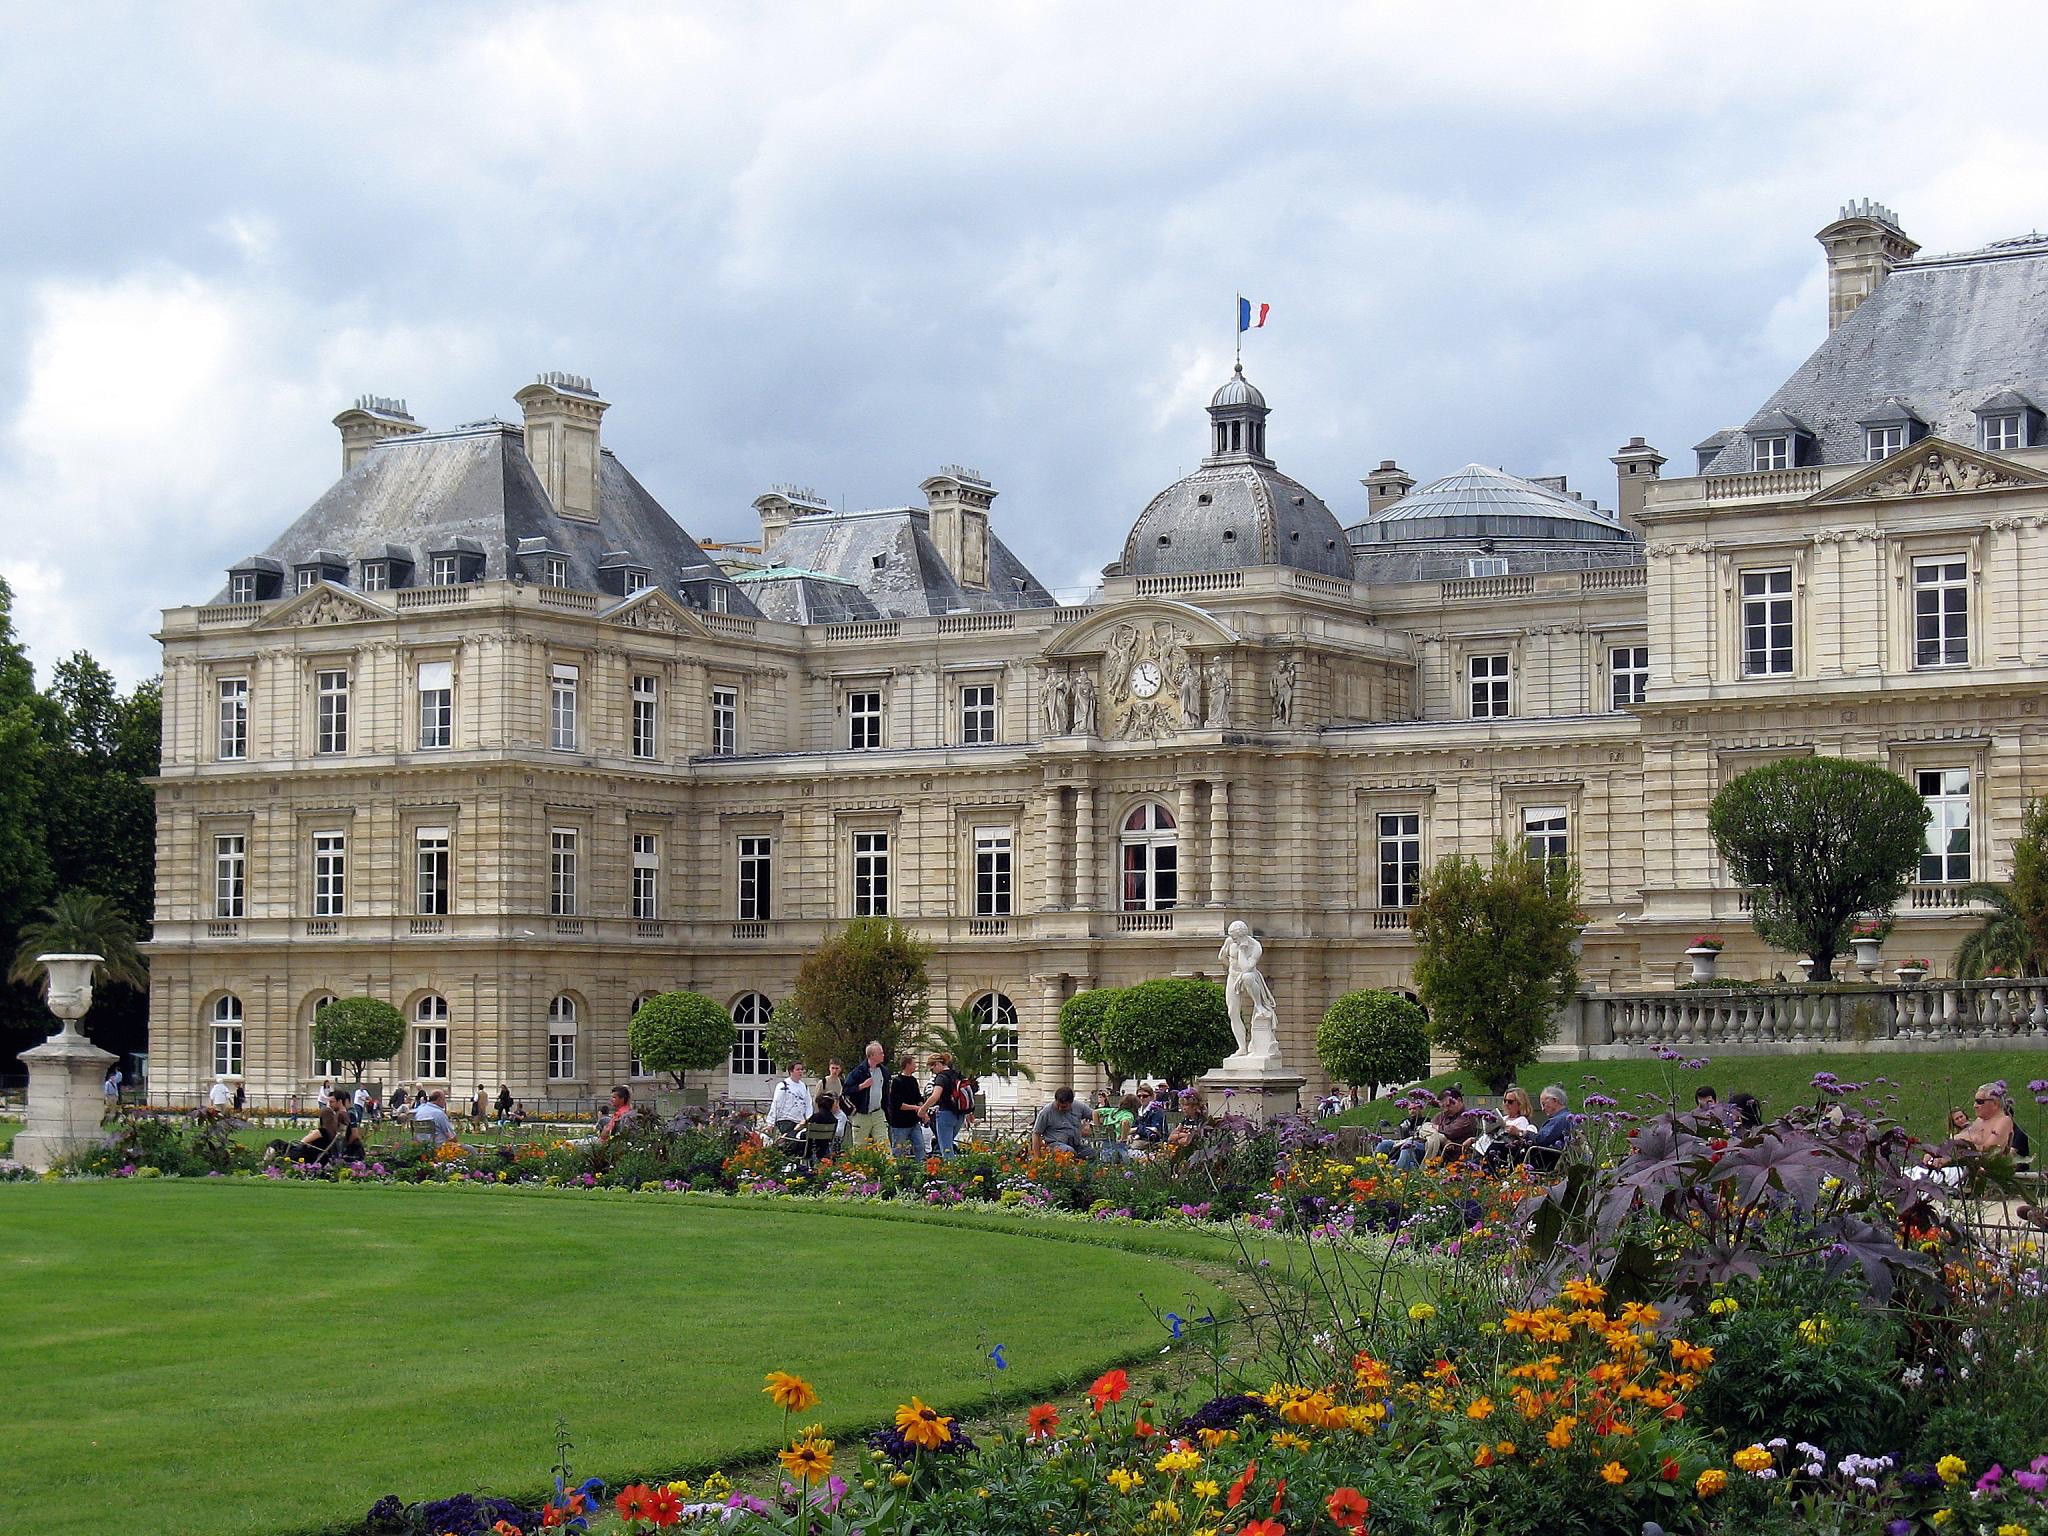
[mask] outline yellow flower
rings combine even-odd
[[[1774,1458],[1771,1452],[1759,1444],[1753,1444],[1734,1453],[1732,1460],[1740,1470],[1751,1473],[1759,1472],[1770,1468],[1774,1463]]]
[[[1426,1322],[1434,1318],[1437,1314],[1437,1309],[1431,1304],[1427,1302],[1418,1302],[1411,1305],[1408,1309],[1408,1315],[1411,1321],[1420,1322]]]
[[[1950,1486],[1955,1486],[1967,1472],[1967,1464],[1963,1459],[1953,1454],[1948,1454],[1940,1458],[1936,1464],[1936,1471],[1944,1483]]]
[[[1996,1536],[2030,1536],[2030,1532],[2026,1526],[2013,1522],[2006,1522],[1997,1527]]]
[[[1177,1504],[1170,1500],[1162,1499],[1154,1502],[1149,1512],[1149,1518],[1163,1525],[1179,1524],[1181,1512]]]
[[[1144,1480],[1142,1475],[1121,1467],[1110,1469],[1107,1475],[1107,1480],[1119,1493],[1129,1493],[1136,1487],[1141,1486]]]
[[[1707,1309],[1711,1316],[1719,1317],[1732,1316],[1740,1310],[1740,1305],[1734,1298],[1722,1297],[1710,1302]]]
[[[1573,1430],[1578,1422],[1576,1416],[1566,1415],[1558,1418],[1545,1436],[1546,1443],[1553,1449],[1562,1450],[1569,1448],[1571,1443]]]
[[[910,1475],[899,1471],[891,1475],[890,1480],[891,1485],[899,1489],[908,1486],[911,1481]]]
[[[833,1468],[833,1441],[807,1438],[780,1452],[779,1460],[790,1479],[806,1486],[821,1483],[830,1476]]]
[[[1191,1484],[1191,1490],[1195,1496],[1205,1501],[1216,1498],[1220,1492],[1220,1485],[1212,1479],[1196,1479]]]
[[[1159,1471],[1171,1474],[1195,1470],[1201,1463],[1201,1455],[1189,1447],[1177,1444],[1156,1460],[1155,1465]]]
[[[1482,1421],[1488,1418],[1494,1413],[1496,1405],[1490,1397],[1482,1396],[1473,1401],[1466,1409],[1466,1414],[1469,1419],[1476,1421]]]
[[[666,1484],[668,1491],[686,1500],[691,1494],[691,1486],[687,1481],[677,1480]]]
[[[1601,1468],[1600,1474],[1603,1480],[1609,1484],[1617,1486],[1626,1482],[1629,1475],[1626,1469],[1617,1461],[1611,1460]]]
[[[1622,1307],[1617,1320],[1623,1327],[1654,1327],[1657,1323],[1660,1315],[1656,1306],[1647,1303],[1637,1302],[1628,1302]]]
[[[1273,1435],[1270,1443],[1277,1448],[1304,1451],[1310,1449],[1310,1443],[1305,1437],[1290,1431],[1283,1431]]]
[[[908,1405],[900,1405],[896,1412],[895,1423],[908,1443],[921,1449],[934,1450],[952,1440],[951,1418],[941,1415],[913,1395]]]
[[[1598,1306],[1606,1299],[1605,1289],[1588,1277],[1572,1279],[1563,1285],[1561,1295],[1575,1306],[1584,1307]]]
[[[1948,1509],[1938,1509],[1931,1516],[1931,1522],[1938,1527],[1947,1525],[1952,1518],[1952,1511]]]
[[[714,1499],[730,1493],[733,1485],[721,1472],[714,1472],[706,1477],[699,1490],[700,1494],[709,1499]]]
[[[1727,1473],[1719,1469],[1709,1469],[1699,1474],[1695,1484],[1696,1494],[1702,1498],[1710,1498],[1723,1492],[1727,1485]]]
[[[1830,1340],[1835,1327],[1829,1319],[1818,1317],[1811,1317],[1801,1321],[1798,1325],[1798,1334],[1802,1341],[1816,1347],[1825,1346]]]
[[[790,1413],[804,1412],[818,1403],[819,1397],[811,1385],[799,1376],[778,1370],[767,1373],[763,1390],[777,1406]]]

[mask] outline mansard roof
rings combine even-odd
[[[734,579],[764,618],[798,624],[833,623],[874,619],[882,617],[873,602],[854,584],[819,572],[797,567],[777,565],[736,573]]]
[[[888,508],[869,511],[811,514],[795,519],[764,557],[774,564],[799,568],[855,587],[883,618],[930,616],[969,610],[1018,609],[1056,606],[1053,596],[990,529],[988,536],[990,586],[987,591],[964,587],[949,569],[929,535],[929,512],[919,508]]]
[[[2035,236],[1993,243],[1979,251],[1905,261],[1896,267],[1764,404],[1751,426],[1767,416],[1790,416],[1816,439],[1815,462],[1837,464],[1861,461],[1865,449],[1862,423],[1891,396],[1907,402],[1932,433],[1958,442],[1975,440],[1975,412],[2004,391],[2048,399],[2048,239]],[[1749,472],[1754,461],[1749,428],[1733,433],[1703,471],[1711,475]]]
[[[625,550],[670,594],[682,596],[684,584],[729,581],[691,537],[608,450],[601,452],[597,520],[563,517],[556,512],[526,455],[522,428],[493,421],[378,442],[260,555],[288,568],[317,562],[325,550],[344,555],[351,564],[387,558],[391,545],[430,553],[465,549],[482,555],[484,581],[537,576],[521,560],[521,546],[559,554],[568,562],[567,586],[602,593],[599,571],[607,556]],[[731,612],[752,613],[743,595],[733,592]]]

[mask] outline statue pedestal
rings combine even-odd
[[[103,1086],[108,1069],[118,1057],[94,1045],[68,1024],[64,1031],[18,1056],[29,1072],[25,1128],[14,1139],[12,1157],[39,1171],[46,1170],[56,1159],[90,1145],[97,1138],[105,1104]]]
[[[1245,1055],[1233,1056],[1201,1078],[1201,1086],[1208,1097],[1211,1114],[1241,1114],[1262,1123],[1278,1117],[1301,1112],[1301,1092],[1306,1080],[1301,1075],[1289,1073],[1280,1065],[1276,1051],[1272,1057]]]

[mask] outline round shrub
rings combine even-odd
[[[1117,991],[1106,1011],[1101,1033],[1103,1047],[1111,1060],[1132,1073],[1161,1077],[1177,1088],[1219,1064],[1237,1048],[1230,1026],[1223,987],[1215,982],[1195,978],[1169,977],[1151,980]]]
[[[670,1073],[681,1087],[689,1070],[708,1070],[728,1061],[737,1031],[727,1011],[711,998],[691,991],[672,991],[651,997],[638,1008],[629,1022],[628,1035],[632,1052],[649,1071]]]
[[[1354,1087],[1365,1086],[1369,1100],[1380,1086],[1406,1083],[1427,1075],[1429,1064],[1426,1013],[1418,1003],[1398,993],[1381,990],[1359,990],[1344,994],[1331,1005],[1318,1028],[1316,1045],[1319,1061],[1333,1080]]]
[[[404,1043],[407,1027],[403,1015],[389,1003],[371,997],[351,997],[328,1002],[316,1012],[313,1030],[314,1054],[320,1058],[348,1065],[359,1082],[368,1063],[386,1061],[395,1056]]]
[[[1105,1068],[1111,1076],[1120,1080],[1125,1074],[1113,1065],[1103,1040],[1103,1031],[1108,1009],[1121,990],[1114,988],[1094,988],[1076,994],[1065,1001],[1059,1010],[1058,1023],[1060,1039],[1079,1059]]]

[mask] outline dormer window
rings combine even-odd
[[[1987,451],[2008,451],[2026,447],[2023,415],[2019,411],[1982,416],[1980,420],[1980,446]]]
[[[627,568],[623,574],[623,594],[629,597],[649,589],[652,585],[651,573],[645,570],[636,568]]]
[[[565,556],[549,555],[542,561],[541,583],[549,587],[564,588],[568,587],[568,562]]]
[[[1790,436],[1781,434],[1754,438],[1752,442],[1753,456],[1752,466],[1755,471],[1761,472],[1789,469],[1792,465]]]
[[[886,563],[886,554],[877,553],[871,557],[871,568],[875,570],[883,569]]]
[[[709,589],[709,603],[711,611],[721,613],[729,612],[729,601],[727,589],[721,584],[714,584]]]
[[[451,586],[459,583],[459,557],[453,554],[439,554],[431,557],[431,583],[437,586]]]
[[[365,561],[362,567],[362,589],[366,592],[379,592],[388,590],[390,585],[390,564],[386,561]]]
[[[1874,426],[1865,428],[1865,455],[1867,462],[1874,463],[1881,462],[1906,446],[1906,426],[1901,423],[1894,425]]]
[[[1236,537],[1235,530],[1229,529],[1225,529],[1221,537],[1225,543],[1230,543],[1234,542]]]
[[[1508,560],[1504,557],[1471,557],[1466,560],[1468,577],[1475,578],[1505,576],[1508,572]]]
[[[231,573],[229,596],[231,603],[249,603],[257,600],[257,576],[252,572]]]
[[[299,593],[310,591],[319,581],[320,575],[318,567],[307,567],[299,569],[296,573],[295,591]]]

